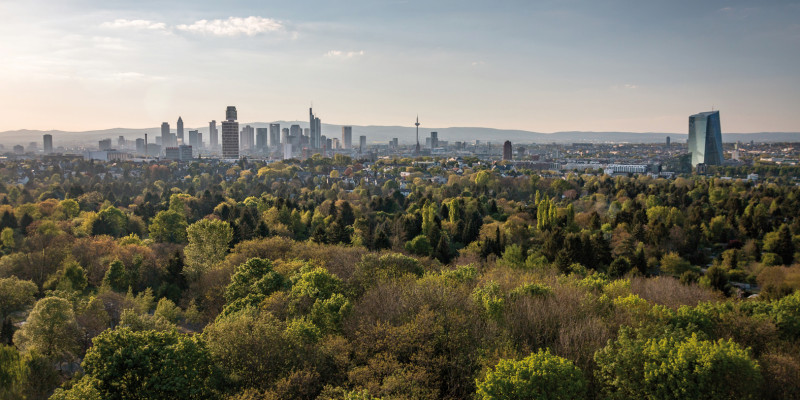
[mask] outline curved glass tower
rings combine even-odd
[[[714,165],[718,165],[722,163],[723,158],[720,119],[719,111],[710,111],[689,116],[688,150],[691,155],[691,162],[693,167],[699,164]]]

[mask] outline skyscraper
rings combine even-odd
[[[343,126],[342,129],[342,140],[344,148],[344,149],[348,149],[348,150],[352,148],[352,127],[350,126]]]
[[[218,144],[218,133],[215,119],[209,122],[209,144],[210,148],[215,149],[217,148]]]
[[[235,106],[228,106],[226,110],[226,121],[222,121],[222,155],[224,159],[239,159],[239,142],[238,138],[239,132],[237,118],[237,112]]]
[[[48,134],[44,134],[46,135],[43,135],[43,142],[44,152],[45,154],[49,154],[53,152],[52,139],[52,135]]]
[[[715,165],[721,164],[723,159],[720,118],[719,111],[710,111],[689,116],[689,123],[688,150],[691,154],[691,162],[692,166],[697,166],[698,164]]]
[[[317,149],[322,147],[321,139],[321,123],[320,119],[315,116],[312,108],[309,108],[309,144],[311,148]]]
[[[268,147],[268,142],[267,144],[268,136],[268,128],[256,128],[256,148],[258,151],[263,153],[267,151]]]
[[[513,154],[512,143],[509,141],[505,141],[503,147],[503,160],[511,160],[513,156]]]
[[[172,146],[172,144],[170,138],[171,135],[170,130],[169,123],[165,122],[163,122],[161,126],[161,144],[166,147],[167,146]]]
[[[431,149],[437,148],[438,146],[438,132],[434,132],[436,131],[430,133],[431,140],[431,144],[430,142]]]
[[[269,129],[270,139],[269,146],[274,149],[277,149],[281,141],[281,131],[280,124],[274,123],[269,125]]]
[[[197,130],[191,130],[188,132],[189,140],[189,144],[195,151],[199,151],[203,146],[202,139],[202,133]]]
[[[363,153],[366,149],[366,136],[362,135],[359,138],[359,153]]]
[[[250,151],[254,149],[254,142],[255,140],[254,135],[255,129],[247,124],[243,129],[242,127],[240,142],[240,149]]]
[[[179,116],[177,123],[177,137],[181,142],[181,144],[185,144],[184,137],[184,127],[183,122],[181,117]]]

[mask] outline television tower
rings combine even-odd
[[[419,124],[418,114],[415,122],[416,130],[416,141],[415,154],[418,155],[420,154],[419,132],[419,130],[420,122]]]

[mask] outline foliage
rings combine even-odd
[[[477,398],[489,400],[500,399],[538,399],[561,400],[586,398],[587,388],[587,382],[582,373],[571,361],[552,354],[547,350],[541,350],[519,361],[501,359],[495,367],[489,372],[484,380],[477,382]]]
[[[100,393],[100,397],[106,399],[171,399],[175,398],[192,399],[209,399],[217,396],[220,381],[209,351],[203,340],[199,338],[193,338],[174,332],[163,332],[149,331],[135,332],[126,328],[105,331],[93,340],[93,345],[86,354],[82,365],[87,374],[83,379],[94,380],[83,384],[93,386]]]

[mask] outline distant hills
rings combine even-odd
[[[527,131],[472,127],[428,128],[420,128],[420,142],[424,144],[431,131],[437,131],[439,140],[452,142],[459,141],[473,142],[477,140],[484,142],[502,142],[508,139],[514,143],[534,143],[538,144],[555,143],[663,143],[668,135],[673,142],[686,142],[688,134],[684,133],[644,132],[589,132],[573,131],[546,133]],[[121,128],[76,132],[60,131],[20,130],[0,132],[0,143],[6,146],[34,142],[41,144],[43,134],[53,134],[54,146],[71,146],[83,143],[92,143],[110,137],[115,144],[117,136],[123,136],[129,140],[144,137],[145,132],[153,143],[160,134],[160,127],[140,129]],[[357,144],[359,136],[366,135],[368,144],[386,143],[393,138],[398,138],[401,144],[409,144],[415,141],[415,128],[398,126],[353,126],[353,142]],[[749,141],[762,142],[800,142],[800,132],[761,132],[757,133],[723,133],[723,142]],[[341,125],[323,124],[322,131],[327,137],[341,137]],[[202,132],[204,142],[208,142],[208,125],[198,128],[186,128],[185,131],[196,129]],[[240,123],[240,127],[248,125],[258,128],[268,127],[270,123],[258,122]],[[295,123],[307,128],[307,123],[295,121],[279,121],[283,129]],[[173,133],[176,127],[172,126]]]

